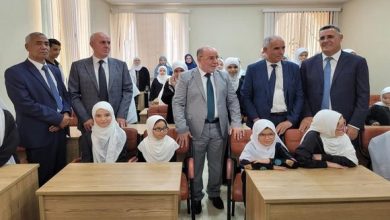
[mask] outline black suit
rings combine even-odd
[[[370,93],[368,68],[366,60],[362,57],[347,53],[342,51],[336,66],[331,84],[330,97],[332,110],[334,110],[342,114],[347,123],[359,128],[363,129],[366,116],[368,112],[369,95]],[[303,117],[313,116],[319,111],[321,110],[321,104],[323,95],[324,75],[322,54],[317,54],[302,63],[301,70],[302,84],[305,100]]]

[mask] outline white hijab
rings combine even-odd
[[[320,137],[322,141],[325,152],[330,155],[344,156],[353,162],[357,165],[358,161],[354,147],[351,142],[349,138],[345,133],[341,136],[336,136],[335,132],[337,127],[338,122],[342,115],[338,112],[331,110],[325,109],[318,112],[314,117],[310,127],[303,137],[301,143],[304,138],[309,131],[315,131],[320,133]]]
[[[300,66],[302,62],[299,58],[299,57],[303,52],[307,52],[309,51],[305,48],[299,48],[295,51],[294,58],[293,62],[299,65]]]
[[[141,71],[140,70],[143,66],[142,67],[141,62],[139,65],[135,65],[134,62],[134,60],[138,58],[139,60],[139,57],[135,57],[133,60],[133,64],[131,68],[131,70],[137,71]]]
[[[167,125],[167,123],[163,117],[158,115],[155,115],[148,118],[146,122],[148,136],[139,144],[138,148],[142,153],[144,157],[147,162],[168,162],[173,156],[175,152],[179,147],[175,140],[167,135],[161,139],[156,139],[153,133],[153,129],[155,125],[158,120],[163,120]]]
[[[276,143],[281,143],[281,145],[287,149],[286,147],[277,134],[276,131],[274,124],[270,121],[266,119],[260,119],[254,123],[252,130],[251,140],[250,141],[245,147],[243,151],[240,156],[239,160],[245,160],[252,161],[262,159],[267,159],[274,158],[275,154],[275,149]],[[273,143],[269,146],[265,146],[261,144],[258,140],[258,137],[261,132],[267,128],[270,128],[275,134],[275,138]]]
[[[105,128],[99,127],[95,121],[92,129],[91,140],[92,138],[92,148],[93,158],[95,163],[115,163],[117,160],[121,152],[126,141],[126,136],[125,132],[119,125],[115,119],[114,111],[111,105],[108,102],[102,101],[95,104],[92,110],[92,114],[94,119],[95,120],[95,116],[97,109],[103,109],[109,111],[112,117],[111,123]]]
[[[386,105],[383,101],[383,95],[387,93],[390,93],[390,87],[385,87],[381,92],[381,93],[380,97],[381,101],[375,103],[374,105],[377,105],[386,107],[390,108],[390,106]]]
[[[5,131],[6,127],[5,122],[5,116],[4,112],[5,106],[2,100],[0,98],[0,147],[2,147],[5,135]],[[6,164],[14,164],[16,163],[13,156],[11,156],[9,160],[8,160]]]
[[[168,74],[168,70],[167,67],[163,66],[159,66],[161,67],[158,67],[158,72],[157,79],[159,83],[164,85],[168,78],[169,78]],[[160,69],[165,69],[165,74],[163,75],[160,74]]]
[[[239,58],[233,57],[229,57],[225,59],[224,64],[224,68],[227,73],[228,73],[229,79],[232,84],[235,91],[238,89],[240,77],[241,77],[240,62]],[[228,66],[230,66],[231,65],[235,65],[238,67],[237,72],[234,76],[231,76],[229,72],[228,71]]]

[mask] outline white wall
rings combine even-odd
[[[110,5],[103,0],[90,0],[90,11],[91,19],[90,17],[91,30],[91,34],[97,32],[103,32],[108,34],[109,36],[110,32]]]
[[[371,94],[379,94],[382,89],[387,86],[390,86],[390,79],[388,74],[390,73],[388,64],[389,60],[390,40],[390,30],[388,22],[390,21],[390,15],[389,11],[390,7],[390,1],[386,0],[377,0],[373,1],[361,0],[354,0],[344,4],[340,26],[344,35],[343,44],[343,48],[351,48],[357,51],[358,54],[366,58],[369,66],[370,78]]]
[[[219,55],[225,59],[230,56],[240,57],[244,69],[250,63],[255,62],[259,57],[261,49],[263,34],[262,30],[263,24],[263,15],[258,7],[242,6],[229,7],[215,6],[210,7],[199,7],[191,9],[190,18],[190,51],[195,57],[197,48],[206,45],[214,47],[219,51]]]
[[[24,40],[25,36],[34,31],[42,32],[41,12],[41,8],[40,0],[13,0],[11,1],[1,1],[0,13],[1,17],[0,22],[0,29],[2,34],[0,36],[0,43],[2,41],[0,57],[0,96],[6,103],[12,112],[14,112],[12,103],[9,99],[5,89],[4,74],[5,70],[11,66],[24,61],[27,57],[27,52],[24,47]]]

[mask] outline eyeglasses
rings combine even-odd
[[[273,133],[260,133],[258,136],[258,137],[263,138],[272,138],[276,135]]]
[[[229,69],[232,68],[237,69],[239,67],[237,66],[230,66],[226,67]]]
[[[164,132],[168,131],[168,127],[164,127],[162,128],[156,127],[158,128],[153,128],[153,131],[160,132]]]

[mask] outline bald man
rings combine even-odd
[[[78,118],[79,123],[78,128],[83,133],[90,132],[93,125],[92,112],[92,108],[98,101],[108,101],[113,107],[116,119],[121,127],[126,126],[126,120],[130,104],[132,100],[132,84],[127,65],[125,62],[109,57],[111,46],[111,41],[109,36],[102,32],[98,32],[91,35],[90,40],[90,45],[93,50],[93,55],[88,58],[73,62],[71,67],[68,86],[72,101],[72,106]]]

